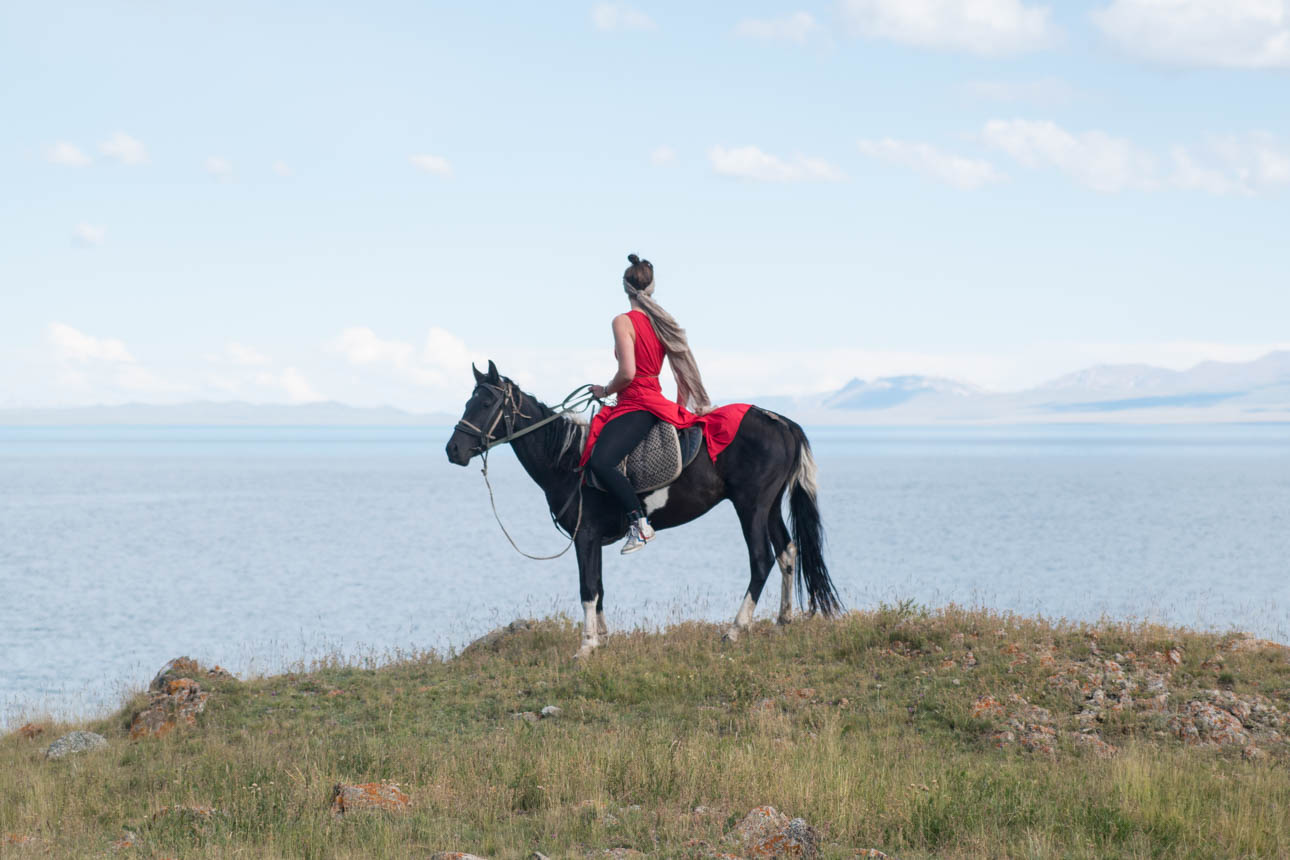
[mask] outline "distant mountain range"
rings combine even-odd
[[[1205,362],[1182,372],[1140,364],[1102,365],[1088,368],[1021,392],[993,393],[967,383],[938,377],[898,376],[868,380],[854,379],[837,391],[800,398],[760,397],[755,402],[789,414],[802,423],[829,424],[970,424],[1108,422],[1139,423],[1213,423],[1290,421],[1290,351],[1277,351],[1250,362]]]
[[[1290,422],[1290,351],[1277,351],[1250,362],[1204,362],[1181,372],[1140,364],[1093,366],[1021,392],[994,393],[962,381],[938,377],[910,375],[851,381],[838,390],[801,397],[768,396],[751,398],[752,402],[783,413],[804,424],[893,425],[1057,423],[1189,423]],[[360,408],[332,402],[292,405],[198,402],[173,405],[136,404],[52,409],[0,409],[0,425],[51,426],[82,425],[323,426],[451,426],[457,416],[440,413],[413,413],[390,407]]]

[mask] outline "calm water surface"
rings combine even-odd
[[[515,615],[579,610],[575,561],[531,562],[516,556],[494,523],[477,466],[454,468],[443,457],[447,428],[0,428],[0,723],[40,711],[79,714],[114,705],[123,691],[144,684],[167,659],[184,653],[243,672],[274,671],[298,659],[336,653],[349,656],[457,646]],[[936,606],[951,602],[1075,619],[1132,618],[1222,629],[1237,628],[1290,642],[1290,427],[1183,428],[817,429],[811,432],[821,470],[821,497],[833,574],[848,606],[863,607],[906,599]],[[662,623],[677,617],[728,618],[747,584],[746,554],[733,511],[726,505],[628,558],[606,551],[606,604],[611,624]],[[507,526],[528,551],[549,554],[564,544],[550,526],[540,494],[505,450],[490,469]],[[778,577],[773,575],[759,614],[770,615],[778,601]]]

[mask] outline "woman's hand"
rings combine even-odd
[[[605,387],[594,383],[591,387],[591,393],[594,398],[598,400],[602,400],[608,395]]]

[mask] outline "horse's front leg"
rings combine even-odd
[[[578,533],[576,541],[576,549],[579,567],[580,595],[584,613],[584,621],[581,644],[574,658],[586,658],[601,644],[600,638],[603,623],[603,599],[601,583],[602,553],[600,537],[589,533]]]
[[[738,509],[740,519],[748,549],[750,564],[750,583],[737,611],[734,621],[722,638],[735,642],[740,635],[751,623],[757,602],[774,561],[770,551],[770,542],[766,534],[767,520],[765,511]]]

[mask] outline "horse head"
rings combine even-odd
[[[500,375],[494,362],[490,360],[486,374],[472,365],[476,386],[465,405],[462,415],[446,445],[446,452],[449,462],[465,467],[473,457],[484,452],[490,444],[507,435],[514,422],[518,392],[510,380]]]

